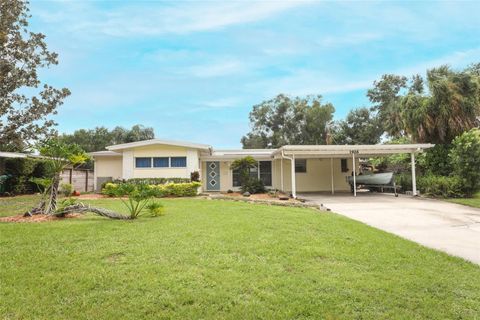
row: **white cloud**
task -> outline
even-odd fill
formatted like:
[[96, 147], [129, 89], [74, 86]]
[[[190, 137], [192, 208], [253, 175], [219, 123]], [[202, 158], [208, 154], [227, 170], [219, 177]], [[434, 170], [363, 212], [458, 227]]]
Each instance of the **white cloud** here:
[[213, 30], [230, 26], [264, 20], [310, 1], [304, 1], [286, 0], [282, 1], [216, 1], [204, 3], [189, 1], [176, 3], [172, 5], [160, 4], [151, 1], [147, 6], [126, 5], [112, 9], [105, 13], [95, 9], [93, 1], [89, 6], [82, 6], [82, 10], [78, 11], [79, 4], [72, 2], [57, 2], [69, 12], [75, 11], [74, 15], [52, 13], [46, 10], [39, 10], [38, 16], [44, 21], [49, 23], [63, 21], [68, 17], [70, 24], [69, 29], [77, 31], [83, 31], [100, 32], [107, 35], [122, 37], [137, 36], [154, 36], [170, 34], [183, 34]]
[[240, 61], [234, 59], [230, 60], [227, 60], [210, 63], [195, 65], [189, 67], [182, 70], [180, 68], [180, 73], [189, 75], [200, 78], [208, 78], [225, 76], [239, 73], [245, 70], [246, 66]]

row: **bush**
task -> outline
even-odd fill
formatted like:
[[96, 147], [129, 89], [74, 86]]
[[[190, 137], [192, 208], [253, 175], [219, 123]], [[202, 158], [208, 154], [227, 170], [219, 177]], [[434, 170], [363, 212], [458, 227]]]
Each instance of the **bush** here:
[[411, 191], [412, 189], [412, 180], [411, 173], [407, 172], [402, 173], [394, 175], [395, 179], [396, 185], [400, 187], [402, 191]]
[[133, 184], [129, 182], [122, 183], [107, 183], [102, 190], [102, 194], [109, 196], [114, 196], [118, 197], [130, 195], [131, 194], [140, 188], [149, 188], [152, 192], [153, 197], [181, 197], [196, 196], [198, 192], [198, 188], [201, 186], [201, 182], [177, 183], [159, 184], [157, 185], [153, 184], [149, 185], [143, 184]]
[[463, 188], [462, 181], [459, 177], [455, 176], [451, 176], [447, 177], [443, 176], [427, 175], [418, 178], [418, 186], [421, 192], [426, 195], [437, 197], [441, 197], [445, 198], [452, 197], [464, 197], [465, 195]]
[[136, 185], [139, 184], [154, 185], [158, 185], [170, 183], [177, 183], [175, 184], [183, 183], [187, 183], [191, 182], [191, 180], [187, 178], [131, 178], [133, 179], [114, 181], [116, 183], [121, 183], [125, 182]]
[[24, 194], [36, 192], [38, 187], [31, 180], [31, 178], [42, 178], [47, 176], [50, 169], [46, 162], [41, 160], [25, 158], [5, 159], [5, 173], [11, 175], [6, 184], [7, 190], [5, 191], [16, 194]]
[[419, 163], [419, 167], [427, 174], [447, 176], [451, 174], [453, 168], [448, 155], [451, 149], [451, 145], [445, 145], [439, 144], [428, 150], [424, 154], [424, 159], [423, 163]]
[[193, 181], [200, 182], [200, 175], [199, 171], [194, 171], [193, 172], [192, 171], [190, 175], [190, 179], [193, 183]]
[[163, 204], [157, 201], [151, 201], [146, 207], [146, 208], [153, 217], [163, 216], [165, 214], [164, 212], [164, 208]]
[[461, 179], [463, 190], [469, 197], [480, 190], [480, 129], [475, 128], [463, 133], [455, 138], [452, 144], [452, 148], [449, 155], [453, 170], [453, 173]]
[[69, 197], [71, 194], [72, 196], [73, 188], [72, 184], [66, 183], [62, 183], [60, 187], [60, 191], [65, 197]]
[[263, 183], [261, 180], [254, 178], [249, 178], [251, 179], [247, 179], [241, 187], [241, 188], [242, 193], [249, 192], [247, 193], [254, 194], [259, 193], [263, 193], [266, 191]]

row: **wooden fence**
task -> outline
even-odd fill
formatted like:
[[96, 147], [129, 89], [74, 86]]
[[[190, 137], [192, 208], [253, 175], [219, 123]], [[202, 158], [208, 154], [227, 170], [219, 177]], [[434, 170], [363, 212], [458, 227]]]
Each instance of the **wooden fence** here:
[[66, 183], [71, 184], [76, 191], [83, 192], [94, 192], [94, 175], [93, 170], [85, 169], [65, 169], [61, 175], [61, 183]]

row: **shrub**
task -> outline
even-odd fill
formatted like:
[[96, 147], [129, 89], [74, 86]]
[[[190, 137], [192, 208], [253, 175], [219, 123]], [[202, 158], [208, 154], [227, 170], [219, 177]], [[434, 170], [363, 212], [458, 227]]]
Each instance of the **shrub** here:
[[265, 192], [265, 188], [263, 183], [261, 180], [254, 178], [250, 178], [245, 181], [241, 188], [242, 193], [249, 192], [247, 193], [254, 194], [259, 193], [263, 193]]
[[463, 133], [455, 138], [452, 144], [452, 148], [450, 152], [449, 156], [453, 169], [453, 173], [457, 175], [461, 180], [463, 190], [469, 197], [480, 190], [480, 129], [475, 128]]
[[193, 182], [194, 181], [199, 182], [200, 180], [200, 175], [199, 171], [195, 171], [191, 172], [190, 176], [190, 180]]
[[135, 219], [142, 214], [144, 210], [146, 205], [148, 205], [151, 198], [154, 197], [154, 193], [153, 188], [147, 185], [138, 185], [131, 188], [129, 187], [122, 190], [122, 186], [116, 189], [118, 193], [120, 193], [126, 190], [129, 190], [128, 199], [126, 200], [121, 199], [122, 202], [126, 207], [129, 212], [130, 219]]
[[128, 183], [137, 185], [138, 184], [153, 185], [157, 185], [171, 183], [177, 183], [175, 184], [183, 183], [187, 183], [191, 182], [190, 179], [186, 178], [133, 178], [127, 180], [113, 181], [116, 183], [126, 182]]
[[402, 191], [411, 191], [412, 189], [412, 180], [411, 173], [407, 172], [402, 173], [394, 175], [395, 179], [396, 185], [400, 187]]
[[164, 212], [164, 208], [163, 204], [157, 201], [152, 201], [145, 207], [153, 217], [161, 216], [165, 214]]
[[439, 144], [428, 150], [423, 154], [425, 154], [423, 163], [419, 163], [419, 167], [425, 172], [429, 174], [447, 176], [453, 171], [452, 165], [448, 155], [451, 149], [451, 145], [445, 145]]
[[123, 183], [107, 183], [102, 190], [102, 194], [109, 196], [114, 196], [118, 197], [127, 196], [140, 189], [147, 188], [151, 190], [152, 196], [157, 197], [168, 197], [170, 196], [179, 197], [196, 196], [198, 192], [198, 188], [201, 186], [201, 182], [177, 183], [159, 184], [157, 185], [153, 184], [149, 185], [145, 184], [133, 184], [129, 182], [125, 182]]
[[461, 197], [465, 196], [462, 185], [462, 181], [459, 177], [455, 176], [443, 176], [427, 175], [418, 178], [418, 187], [422, 193], [430, 196], [447, 198], [450, 197]]
[[69, 197], [71, 194], [72, 196], [73, 188], [72, 184], [66, 183], [62, 183], [60, 187], [60, 191], [65, 197]]

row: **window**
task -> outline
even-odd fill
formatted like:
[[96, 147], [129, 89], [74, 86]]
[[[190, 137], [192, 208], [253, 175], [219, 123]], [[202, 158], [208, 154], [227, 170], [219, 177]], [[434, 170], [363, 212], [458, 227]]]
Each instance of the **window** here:
[[151, 166], [151, 158], [143, 157], [137, 157], [139, 158], [135, 158], [135, 167], [138, 168], [150, 168]]
[[169, 158], [167, 157], [157, 157], [153, 158], [153, 167], [169, 167]]
[[[259, 161], [256, 167], [250, 168], [249, 173], [250, 177], [258, 179], [262, 181], [265, 186], [272, 186], [272, 165], [271, 161]], [[233, 187], [241, 187], [240, 178], [240, 174], [239, 170], [232, 170], [232, 183]]]
[[171, 167], [186, 167], [186, 157], [170, 157]]
[[341, 172], [347, 172], [349, 171], [347, 161], [347, 159], [341, 159]]
[[298, 173], [306, 173], [307, 171], [307, 160], [305, 159], [296, 159], [295, 162], [295, 172]]
[[260, 169], [260, 173], [259, 175], [261, 180], [265, 186], [271, 186], [272, 184], [272, 162], [270, 161], [260, 161], [259, 164]]

